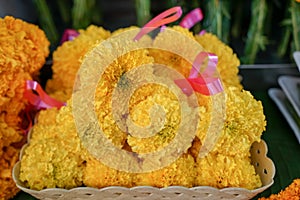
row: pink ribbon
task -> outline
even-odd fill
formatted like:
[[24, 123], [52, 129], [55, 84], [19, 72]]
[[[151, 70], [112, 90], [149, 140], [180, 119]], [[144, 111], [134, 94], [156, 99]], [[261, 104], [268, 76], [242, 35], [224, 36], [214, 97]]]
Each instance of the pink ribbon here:
[[74, 40], [74, 38], [76, 38], [79, 34], [80, 33], [73, 29], [66, 29], [63, 34], [60, 44], [61, 44], [66, 41]]
[[[34, 123], [34, 119], [37, 112], [42, 109], [50, 108], [54, 107], [61, 108], [61, 107], [67, 105], [64, 103], [56, 100], [52, 98], [45, 93], [40, 85], [35, 81], [27, 80], [25, 83], [25, 90], [23, 94], [23, 97], [28, 100], [30, 104], [26, 106], [26, 108], [22, 111], [21, 116], [23, 120], [21, 125], [20, 127], [25, 135], [27, 134], [32, 127]], [[33, 93], [34, 90], [37, 94]]]
[[197, 34], [200, 35], [204, 35], [206, 32], [206, 30], [202, 30]]
[[31, 128], [32, 128], [35, 116], [37, 112], [37, 109], [32, 105], [26, 105], [25, 109], [18, 115], [21, 117], [22, 121], [20, 125], [20, 129], [21, 129], [24, 135], [27, 135]]
[[[218, 58], [215, 54], [204, 52], [200, 52], [195, 59], [189, 76], [187, 79], [179, 79], [174, 81], [182, 90], [184, 93], [188, 95], [188, 96], [192, 94], [193, 90], [202, 94], [207, 95], [213, 95], [219, 93], [223, 91], [223, 87], [220, 79], [213, 76], [216, 71], [216, 68], [218, 60]], [[203, 72], [199, 72], [201, 71], [199, 70], [205, 66], [205, 62], [207, 59], [207, 63], [206, 67]]]
[[203, 14], [201, 9], [199, 8], [195, 8], [197, 9], [194, 9], [187, 14], [182, 20], [179, 24], [181, 26], [188, 29], [192, 28], [196, 23], [200, 22], [203, 18]]
[[177, 6], [169, 9], [160, 14], [151, 20], [141, 28], [140, 32], [135, 36], [134, 40], [137, 41], [143, 36], [148, 33], [159, 27], [169, 23], [173, 22], [177, 20], [181, 17], [182, 13], [182, 11], [181, 7]]
[[[55, 107], [60, 108], [66, 105], [66, 103], [61, 102], [47, 95], [39, 84], [35, 81], [27, 80], [25, 84], [24, 98], [26, 98], [29, 102], [31, 104], [35, 106], [37, 110]], [[38, 94], [34, 94], [31, 90], [35, 91]]]
[[[174, 81], [182, 90], [185, 94], [190, 95], [194, 91], [198, 92], [205, 95], [213, 95], [223, 91], [223, 87], [220, 79], [214, 77], [218, 60], [217, 56], [215, 54], [204, 52], [200, 52], [195, 59], [189, 76], [187, 79], [179, 79]], [[167, 10], [157, 16], [144, 25], [139, 32], [134, 38], [135, 41], [138, 41], [141, 37], [155, 29], [161, 26], [160, 32], [164, 31], [165, 27], [164, 25], [175, 21], [181, 17], [182, 13], [181, 7], [174, 7]], [[180, 23], [181, 27], [190, 28], [203, 19], [203, 15], [200, 8], [196, 8], [186, 15]], [[207, 65], [203, 72], [200, 72], [200, 68], [203, 68], [205, 60], [207, 60]]]
[[162, 27], [161, 25], [160, 32], [163, 32], [167, 27], [168, 26], [164, 25]]

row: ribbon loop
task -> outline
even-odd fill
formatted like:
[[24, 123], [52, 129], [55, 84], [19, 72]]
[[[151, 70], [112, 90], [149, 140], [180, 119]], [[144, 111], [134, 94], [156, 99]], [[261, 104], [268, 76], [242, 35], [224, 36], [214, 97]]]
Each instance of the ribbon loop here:
[[[61, 108], [61, 107], [66, 105], [66, 104], [55, 99], [47, 95], [42, 88], [36, 81], [28, 80], [27, 80], [25, 84], [24, 98], [26, 98], [29, 102], [31, 104], [35, 106], [38, 110], [41, 109], [51, 108], [54, 107]], [[35, 91], [38, 94], [34, 94], [31, 90]]]
[[[199, 73], [202, 73], [202, 75], [206, 75], [207, 77], [211, 77], [214, 73], [215, 72], [218, 61], [218, 57], [214, 54], [206, 52], [200, 52], [195, 59], [190, 73], [189, 78], [195, 78], [197, 77]], [[206, 60], [207, 62], [207, 64], [205, 70], [204, 68]], [[204, 69], [204, 70], [203, 72], [200, 72], [200, 69]]]
[[[189, 77], [185, 80], [175, 80], [175, 83], [181, 88], [184, 93], [188, 95], [188, 96], [192, 94], [192, 89], [195, 91], [205, 95], [213, 95], [219, 93], [223, 91], [223, 87], [220, 78], [214, 77], [215, 71], [216, 73], [217, 67], [218, 58], [215, 54], [204, 52], [200, 52], [196, 57], [193, 63], [192, 69], [191, 69]], [[187, 87], [186, 84], [187, 80], [193, 89]], [[199, 71], [205, 66], [207, 67], [203, 70], [203, 72]], [[205, 64], [206, 59], [207, 60], [207, 64], [205, 65]]]
[[138, 41], [141, 37], [157, 28], [166, 24], [168, 24], [177, 20], [181, 17], [182, 13], [182, 11], [181, 7], [177, 6], [169, 9], [160, 14], [151, 20], [141, 28], [140, 32], [135, 36], [134, 41]]
[[66, 41], [74, 40], [79, 34], [80, 33], [73, 29], [66, 29], [63, 34], [62, 38], [60, 42], [60, 44], [64, 43]]
[[181, 26], [188, 29], [192, 28], [196, 23], [200, 22], [203, 18], [203, 14], [201, 9], [200, 8], [196, 8], [194, 9], [185, 16], [179, 24]]

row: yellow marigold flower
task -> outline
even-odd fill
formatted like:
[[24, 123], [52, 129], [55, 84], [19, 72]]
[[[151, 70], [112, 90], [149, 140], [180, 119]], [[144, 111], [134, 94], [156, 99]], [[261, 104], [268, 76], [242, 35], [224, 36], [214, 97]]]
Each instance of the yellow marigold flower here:
[[[55, 131], [56, 121], [57, 116], [59, 112], [60, 111], [56, 108], [51, 108], [46, 110], [42, 110], [36, 115], [35, 119], [35, 123], [31, 131], [32, 132], [31, 136], [31, 140], [43, 140], [47, 138], [52, 138]], [[49, 131], [47, 131], [42, 134], [41, 134], [45, 129], [49, 129]], [[56, 132], [55, 135], [57, 134]]]
[[[20, 180], [24, 182], [26, 186], [32, 189], [40, 190], [45, 188], [49, 188], [56, 187], [55, 177], [53, 176], [54, 168], [52, 161], [57, 147], [55, 139], [51, 139], [47, 138], [47, 140], [36, 140], [38, 141], [32, 140], [29, 146], [26, 150], [22, 157], [21, 169], [20, 174]], [[34, 130], [33, 133], [34, 135]]]
[[238, 187], [250, 189], [254, 189], [260, 187], [262, 184], [260, 178], [256, 173], [253, 165], [251, 165], [251, 159], [247, 156], [243, 157], [239, 156], [230, 156], [221, 154], [209, 153], [206, 157], [202, 158], [198, 158], [196, 164], [196, 170], [197, 172], [195, 180], [195, 185], [204, 185], [219, 188], [234, 187]]
[[[179, 26], [174, 26], [163, 31], [158, 34], [155, 38], [153, 42], [153, 48], [149, 49], [150, 54], [154, 59], [156, 63], [162, 64], [168, 67], [170, 67], [176, 70], [185, 77], [187, 78], [189, 74], [192, 65], [191, 60], [195, 58], [196, 55], [190, 54], [190, 48], [196, 48], [197, 52], [203, 48], [199, 45], [195, 46], [191, 45], [184, 45], [180, 46], [177, 44], [190, 44], [191, 40], [195, 40], [192, 32], [187, 29], [183, 28]], [[174, 43], [173, 41], [177, 41]], [[190, 60], [185, 59], [190, 59]]]
[[[151, 121], [149, 113], [150, 109], [156, 104], [162, 107], [165, 113], [165, 120], [164, 117], [160, 120], [163, 120], [163, 126], [160, 131], [156, 133], [153, 137], [141, 138], [133, 137], [129, 135], [127, 139], [128, 144], [130, 145], [133, 152], [142, 153], [147, 153], [155, 151], [165, 147], [175, 137], [180, 121], [180, 106], [177, 97], [167, 88], [159, 85], [153, 84], [149, 84], [145, 86], [140, 88], [139, 87], [140, 92], [136, 91], [136, 93], [132, 96], [130, 104], [130, 115], [135, 123], [140, 126], [145, 127], [150, 125]], [[156, 113], [155, 117], [158, 118], [158, 113]]]
[[188, 37], [192, 39], [194, 39], [194, 38], [193, 31], [192, 33], [189, 29], [181, 27], [182, 26], [173, 26], [172, 29]]
[[85, 185], [91, 187], [101, 188], [109, 186], [117, 186], [132, 187], [133, 185], [133, 181], [132, 181], [134, 174], [121, 171], [120, 171], [113, 169], [103, 164], [92, 156], [88, 156], [86, 166], [84, 170], [84, 175], [83, 180]]
[[56, 118], [59, 111], [58, 109], [54, 107], [55, 108], [50, 108], [44, 111], [39, 112], [36, 117], [36, 122], [39, 122], [37, 123], [43, 126], [48, 126], [52, 125], [50, 126], [56, 125]]
[[168, 166], [158, 170], [152, 172], [136, 174], [135, 179], [134, 178], [135, 185], [150, 186], [158, 187], [160, 188], [170, 186], [178, 186], [193, 187], [196, 174], [196, 172], [194, 167], [195, 161], [194, 163], [194, 158], [188, 154], [184, 154], [173, 163]]
[[97, 43], [101, 41], [110, 37], [110, 32], [99, 27], [92, 25], [85, 30], [79, 30], [80, 35], [71, 41], [66, 41], [53, 52], [53, 63], [52, 67], [53, 73], [52, 79], [47, 81], [46, 90], [51, 96], [61, 101], [66, 101], [70, 98], [73, 91], [73, 87], [77, 72], [81, 64], [81, 60], [84, 55]]
[[219, 139], [213, 151], [227, 155], [248, 155], [250, 150], [251, 145], [256, 141], [260, 141], [261, 136], [266, 126], [265, 116], [263, 112], [263, 107], [261, 102], [254, 99], [250, 92], [233, 87], [230, 87], [225, 90], [226, 96], [226, 117], [224, 127], [221, 134]]
[[216, 54], [218, 57], [218, 61], [217, 68], [220, 75], [222, 79], [223, 84], [226, 86], [235, 86], [241, 89], [242, 87], [238, 75], [238, 67], [240, 64], [240, 62], [236, 54], [234, 54], [232, 49], [221, 41], [218, 37], [210, 33], [206, 33], [202, 35], [196, 35], [195, 38], [203, 47], [206, 51]]
[[187, 78], [189, 75], [192, 64], [190, 63], [185, 59], [181, 56], [172, 52], [153, 48], [154, 49], [149, 49], [150, 57], [151, 55], [154, 59], [156, 64], [157, 63], [168, 67], [170, 67], [176, 70], [180, 73], [185, 77]]
[[[55, 110], [48, 110], [42, 111], [38, 119], [41, 123], [37, 122], [32, 130], [32, 138], [29, 145], [26, 149], [22, 158], [20, 173], [20, 180], [24, 181], [29, 188], [39, 190], [52, 187], [71, 188], [82, 185], [83, 180], [84, 162], [84, 150], [82, 149], [80, 140], [77, 134], [75, 125], [70, 106], [66, 106], [61, 108], [57, 114]], [[53, 118], [56, 114], [56, 123], [53, 125]], [[49, 113], [52, 119], [43, 119], [48, 117]]]
[[[107, 68], [103, 74], [96, 89], [95, 98], [95, 108], [97, 116], [99, 120], [99, 124], [103, 131], [106, 136], [117, 146], [121, 148], [125, 143], [127, 133], [124, 132], [117, 126], [112, 114], [112, 110], [118, 108], [112, 108], [112, 93], [115, 87], [122, 82], [121, 77], [123, 74], [137, 67], [139, 67], [145, 64], [152, 63], [153, 59], [148, 55], [148, 51], [145, 49], [141, 49], [143, 50], [132, 51], [122, 56], [117, 59], [109, 66]], [[119, 102], [122, 104], [127, 102]], [[123, 86], [126, 87], [126, 85]]]
[[203, 95], [199, 93], [196, 93], [198, 101], [199, 109], [199, 113], [200, 119], [199, 124], [196, 135], [201, 141], [205, 141], [204, 140], [207, 134], [208, 129], [211, 123], [211, 121], [212, 115], [211, 115], [213, 103], [211, 97], [209, 96]]
[[131, 27], [121, 28], [120, 28], [116, 30], [113, 32], [112, 32], [111, 36], [116, 36], [117, 35], [125, 32], [128, 31], [137, 30], [135, 29], [139, 30], [140, 29], [136, 26], [129, 26]]
[[45, 62], [45, 58], [49, 55], [49, 46], [50, 44], [46, 37], [44, 32], [35, 25], [25, 22], [19, 19], [16, 19], [10, 16], [6, 16], [4, 19], [0, 19], [0, 73], [4, 71], [17, 71], [21, 70], [29, 73], [32, 75], [37, 74], [38, 72]]
[[[205, 125], [205, 123], [210, 124], [210, 115], [205, 112], [202, 112], [200, 126], [205, 128], [200, 128], [200, 132], [198, 136], [199, 140], [194, 140], [193, 146], [190, 150], [191, 153], [197, 161], [197, 167], [198, 174], [196, 180], [196, 185], [208, 185], [219, 188], [230, 187], [241, 187], [251, 189], [260, 187], [261, 183], [259, 176], [255, 174], [254, 168], [250, 162], [250, 148], [253, 142], [260, 141], [261, 134], [265, 129], [266, 123], [261, 102], [254, 99], [250, 92], [241, 90], [235, 87], [225, 88], [225, 95], [226, 105], [225, 114], [226, 118], [220, 136], [211, 152], [203, 158], [199, 158], [198, 155], [200, 148], [202, 147], [205, 134], [208, 129]], [[206, 109], [211, 110], [211, 106], [208, 102]], [[200, 97], [204, 99], [208, 97]]]

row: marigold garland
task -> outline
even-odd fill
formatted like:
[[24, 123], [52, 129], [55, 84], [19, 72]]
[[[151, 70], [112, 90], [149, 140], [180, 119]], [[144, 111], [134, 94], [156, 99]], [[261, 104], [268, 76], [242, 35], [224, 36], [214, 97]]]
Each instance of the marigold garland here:
[[25, 140], [22, 127], [26, 120], [22, 115], [27, 103], [23, 96], [25, 81], [29, 80], [38, 75], [39, 71], [45, 62], [45, 58], [49, 55], [49, 46], [50, 44], [42, 30], [37, 26], [23, 21], [7, 15], [5, 18], [0, 18], [0, 77], [1, 81], [0, 86], [0, 153], [1, 157], [0, 162], [0, 199], [11, 199], [19, 190], [12, 179], [12, 169], [18, 158], [20, 149]]

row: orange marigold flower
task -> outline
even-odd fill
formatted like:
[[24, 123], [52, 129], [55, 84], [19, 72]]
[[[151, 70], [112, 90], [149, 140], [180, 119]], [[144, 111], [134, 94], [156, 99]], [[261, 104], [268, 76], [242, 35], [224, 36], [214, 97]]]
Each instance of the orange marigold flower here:
[[49, 53], [49, 46], [50, 44], [42, 30], [37, 27], [37, 26], [9, 16], [3, 18], [5, 19], [0, 18], [0, 77], [1, 81], [0, 86], [0, 153], [1, 157], [0, 162], [0, 186], [1, 190], [0, 199], [7, 199], [11, 198], [19, 191], [12, 179], [11, 172], [13, 167], [17, 160], [21, 145], [23, 144], [25, 139], [22, 130], [22, 122], [25, 121], [20, 115], [26, 106], [27, 101], [23, 98], [24, 86], [26, 80], [31, 80], [33, 76], [37, 75], [44, 63]]
[[49, 46], [50, 44], [46, 37], [44, 32], [37, 26], [23, 21], [19, 19], [16, 19], [10, 16], [6, 16], [4, 19], [0, 19], [0, 73], [4, 71], [16, 71], [21, 70], [28, 73], [32, 75], [38, 73], [38, 72], [45, 62], [45, 58], [49, 55]]
[[18, 160], [19, 156], [19, 152], [20, 150], [11, 146], [7, 146], [3, 148], [2, 149], [0, 144], [1, 151], [0, 152], [0, 190], [1, 188], [0, 199], [2, 200], [6, 200], [10, 199], [16, 195], [19, 190], [16, 186], [15, 183], [11, 177], [12, 177], [12, 169], [14, 165]]
[[23, 72], [4, 72], [0, 74], [0, 79], [2, 80], [0, 83], [0, 109], [2, 112], [5, 111], [10, 114], [17, 116], [20, 112], [24, 108], [26, 101], [23, 97], [24, 88], [24, 84], [26, 80], [32, 80], [31, 76], [27, 73]]
[[298, 179], [294, 179], [292, 183], [287, 187], [283, 190], [281, 191], [277, 194], [273, 194], [269, 197], [267, 198], [263, 197], [258, 199], [261, 200], [299, 200], [300, 198], [300, 178], [296, 178]]

